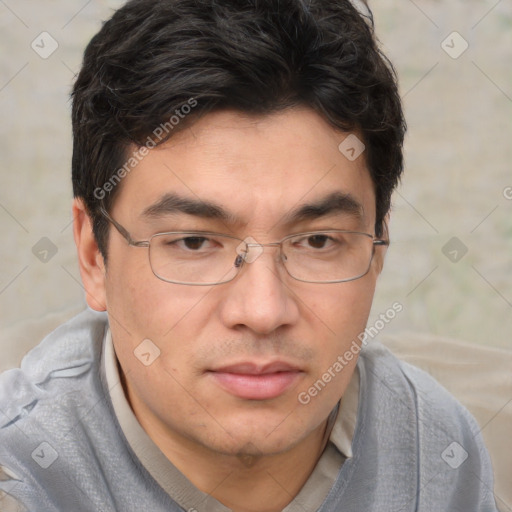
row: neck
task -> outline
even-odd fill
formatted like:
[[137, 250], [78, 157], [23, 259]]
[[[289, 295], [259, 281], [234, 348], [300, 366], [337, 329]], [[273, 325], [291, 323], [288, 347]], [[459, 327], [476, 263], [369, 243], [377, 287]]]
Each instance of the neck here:
[[297, 445], [285, 452], [273, 455], [263, 456], [248, 452], [243, 452], [236, 455], [228, 455], [216, 452], [202, 446], [198, 446], [185, 438], [171, 437], [155, 429], [148, 434], [170, 461], [199, 489], [235, 512], [277, 512], [283, 510], [299, 492], [313, 471], [328, 441], [327, 424], [326, 420]]

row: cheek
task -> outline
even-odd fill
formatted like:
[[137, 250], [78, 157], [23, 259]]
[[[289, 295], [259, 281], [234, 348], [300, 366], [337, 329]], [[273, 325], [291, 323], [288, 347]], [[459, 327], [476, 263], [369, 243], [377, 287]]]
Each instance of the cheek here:
[[[312, 369], [311, 377], [312, 383], [319, 379], [332, 381], [327, 392], [322, 392], [323, 398], [329, 401], [329, 396], [333, 399], [337, 399], [346, 386], [357, 362], [361, 340], [361, 335], [365, 330], [370, 312], [375, 284], [374, 279], [364, 277], [356, 281], [332, 285], [335, 289], [325, 289], [324, 294], [316, 296], [309, 310], [303, 309], [310, 316], [305, 320], [314, 326], [312, 340], [315, 351], [318, 356]], [[341, 369], [339, 362], [342, 357]]]
[[[211, 316], [205, 310], [205, 301], [201, 300], [207, 290], [196, 287], [185, 287], [161, 281], [152, 274], [144, 278], [134, 273], [131, 279], [112, 279], [110, 290], [111, 298], [108, 308], [111, 329], [117, 355], [125, 374], [130, 373], [129, 379], [137, 393], [145, 402], [158, 404], [162, 397], [156, 397], [154, 390], [172, 394], [180, 389], [178, 382], [191, 389], [192, 384], [189, 380], [193, 369], [194, 353], [198, 349], [197, 343], [205, 324]], [[143, 361], [137, 357], [149, 352], [151, 360], [156, 355], [156, 360], [146, 367]]]
[[124, 253], [118, 254], [113, 252], [109, 264], [106, 281], [107, 301], [108, 311], [112, 318], [128, 331], [138, 338], [155, 337], [159, 338], [178, 326], [182, 318], [187, 318], [189, 314], [200, 301], [206, 290], [167, 283], [157, 278], [151, 270], [148, 258], [147, 249], [140, 248], [125, 248]]
[[318, 324], [319, 328], [333, 339], [338, 348], [342, 348], [348, 339], [358, 335], [366, 326], [372, 304], [375, 287], [375, 280], [370, 274], [360, 279], [344, 283], [327, 285], [308, 300], [304, 296], [304, 302], [309, 307], [304, 309], [304, 313], [308, 315], [309, 321]]
[[[150, 270], [148, 274], [143, 265], [125, 266], [122, 273], [111, 272], [107, 287], [109, 320], [117, 356], [132, 389], [145, 403], [157, 406], [160, 402], [164, 403], [169, 400], [169, 395], [176, 396], [181, 388], [178, 383], [187, 377], [188, 363], [201, 327], [199, 313], [208, 319], [200, 305], [201, 299], [206, 290], [189, 287], [186, 288], [164, 282], [155, 277]], [[146, 361], [151, 360], [149, 365], [145, 365], [144, 358], [147, 353]]]

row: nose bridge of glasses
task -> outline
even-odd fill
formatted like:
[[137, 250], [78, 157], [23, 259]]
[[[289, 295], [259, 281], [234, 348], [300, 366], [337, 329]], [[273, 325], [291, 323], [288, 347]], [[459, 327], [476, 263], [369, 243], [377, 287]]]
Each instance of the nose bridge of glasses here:
[[268, 246], [273, 247], [281, 247], [281, 242], [258, 243], [255, 239], [251, 237], [247, 237], [238, 246], [236, 250], [237, 254], [243, 257], [244, 261], [248, 263], [252, 263], [263, 253], [264, 247]]

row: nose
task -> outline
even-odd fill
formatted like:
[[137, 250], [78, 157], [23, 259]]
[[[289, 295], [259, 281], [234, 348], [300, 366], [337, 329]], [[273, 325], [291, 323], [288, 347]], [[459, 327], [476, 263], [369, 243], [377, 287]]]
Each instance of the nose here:
[[259, 334], [268, 334], [283, 326], [289, 326], [295, 323], [299, 317], [299, 310], [298, 303], [290, 288], [289, 280], [280, 260], [280, 252], [277, 246], [261, 246], [260, 250], [256, 247], [258, 255], [254, 259], [254, 254], [244, 262], [240, 271], [234, 280], [226, 284], [225, 297], [221, 304], [221, 317], [224, 324], [231, 329], [245, 327]]

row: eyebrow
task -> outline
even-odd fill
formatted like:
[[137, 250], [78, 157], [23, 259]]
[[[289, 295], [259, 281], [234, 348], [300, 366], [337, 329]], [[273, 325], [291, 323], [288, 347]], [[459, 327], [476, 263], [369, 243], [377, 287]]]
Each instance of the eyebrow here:
[[[169, 215], [186, 214], [202, 218], [219, 220], [232, 225], [242, 223], [241, 219], [214, 202], [204, 200], [188, 198], [174, 193], [167, 193], [156, 202], [145, 209], [142, 213], [142, 218], [155, 219]], [[314, 202], [303, 204], [293, 209], [282, 218], [281, 222], [285, 224], [291, 224], [337, 214], [347, 214], [358, 219], [364, 218], [364, 208], [350, 193], [334, 192]]]
[[156, 202], [145, 209], [142, 213], [142, 217], [150, 219], [159, 218], [167, 215], [180, 214], [186, 214], [202, 218], [221, 220], [230, 224], [234, 224], [238, 221], [237, 217], [220, 206], [212, 202], [198, 199], [187, 198], [174, 193], [167, 193]]
[[301, 221], [313, 220], [330, 215], [341, 214], [347, 214], [361, 220], [364, 216], [364, 210], [362, 204], [358, 201], [349, 193], [334, 192], [315, 202], [302, 205], [294, 209], [284, 217], [285, 224], [292, 223], [297, 223]]

